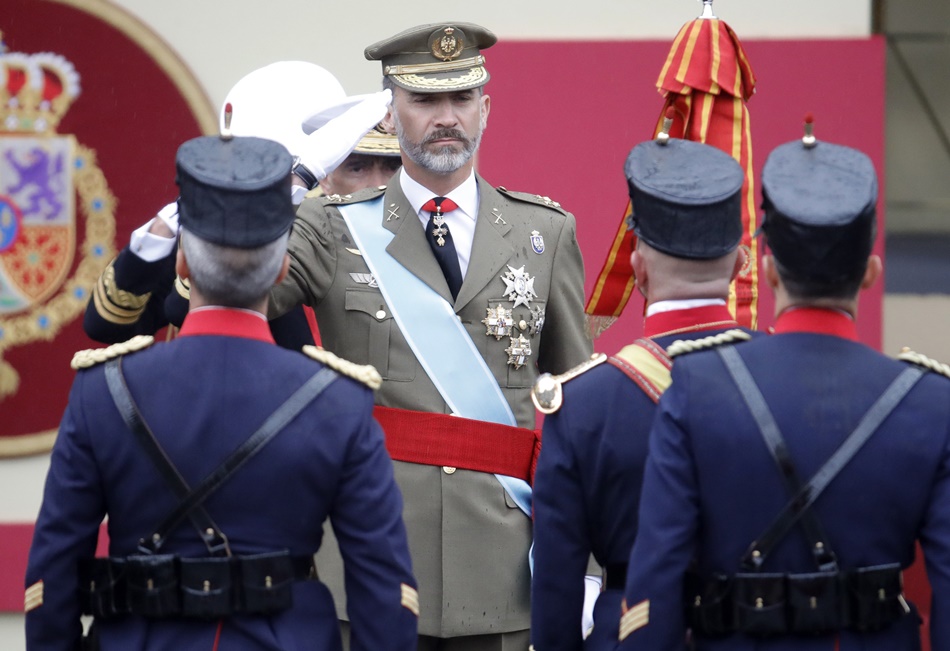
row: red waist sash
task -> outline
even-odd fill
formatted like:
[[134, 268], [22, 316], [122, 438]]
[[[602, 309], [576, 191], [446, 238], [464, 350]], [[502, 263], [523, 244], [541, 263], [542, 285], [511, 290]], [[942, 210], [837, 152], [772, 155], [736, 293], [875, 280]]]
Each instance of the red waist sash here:
[[514, 477], [532, 482], [540, 447], [540, 432], [528, 429], [440, 414], [376, 406], [373, 414], [384, 430], [387, 450], [394, 460], [437, 466], [459, 468]]

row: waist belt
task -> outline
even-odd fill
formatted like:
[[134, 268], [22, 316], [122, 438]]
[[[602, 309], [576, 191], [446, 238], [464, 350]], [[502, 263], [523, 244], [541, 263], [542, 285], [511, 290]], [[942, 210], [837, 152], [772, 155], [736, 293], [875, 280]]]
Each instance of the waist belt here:
[[759, 637], [795, 634], [827, 634], [846, 629], [862, 632], [873, 632], [884, 628], [909, 613], [910, 609], [902, 594], [902, 574], [899, 564], [889, 564], [841, 572], [822, 572], [794, 574], [748, 573], [702, 579], [695, 575], [688, 576], [686, 585], [687, 619], [695, 634], [714, 636], [741, 633]]
[[604, 585], [605, 590], [625, 590], [628, 565], [627, 563], [608, 563], [604, 569], [605, 578]]
[[109, 618], [127, 615], [139, 615], [151, 618], [185, 618], [204, 619], [225, 617], [233, 614], [266, 615], [289, 609], [292, 605], [292, 582], [318, 579], [312, 555], [293, 556], [287, 550], [263, 554], [225, 557], [183, 558], [170, 554], [159, 554], [89, 559], [80, 562], [79, 572], [82, 613], [99, 618]]
[[540, 447], [540, 434], [528, 429], [448, 415], [376, 406], [373, 414], [384, 430], [387, 449], [392, 459], [425, 465], [446, 466], [515, 477], [531, 483]]

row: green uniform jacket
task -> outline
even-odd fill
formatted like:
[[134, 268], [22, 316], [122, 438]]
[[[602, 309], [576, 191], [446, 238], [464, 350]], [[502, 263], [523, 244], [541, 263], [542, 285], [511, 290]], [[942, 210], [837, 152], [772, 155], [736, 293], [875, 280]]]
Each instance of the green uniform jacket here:
[[[500, 385], [520, 427], [535, 428], [535, 411], [528, 395], [540, 372], [560, 373], [587, 359], [592, 349], [583, 312], [584, 274], [574, 218], [549, 199], [494, 188], [478, 176], [479, 208], [470, 263], [453, 308]], [[404, 514], [420, 599], [419, 633], [440, 638], [527, 630], [530, 621], [528, 551], [531, 540], [531, 521], [516, 506], [493, 475], [464, 470], [448, 474], [442, 468], [396, 461], [395, 475], [405, 501]], [[395, 234], [386, 251], [451, 303], [451, 293], [426, 239], [422, 225], [395, 178], [388, 188], [365, 190], [348, 197], [316, 197], [303, 201], [290, 240], [291, 267], [287, 279], [271, 292], [271, 313], [281, 314], [300, 302], [314, 307], [324, 347], [353, 362], [376, 366], [384, 380], [376, 396], [377, 405], [449, 414], [447, 405], [409, 348], [338, 211], [337, 205], [375, 199], [385, 191], [382, 225]], [[492, 307], [513, 308], [514, 301], [503, 278], [510, 268], [526, 272], [538, 297], [511, 310], [516, 332], [530, 341], [532, 354], [520, 369], [508, 363], [511, 338], [490, 336], [483, 321]], [[318, 555], [320, 575], [333, 592], [341, 617], [344, 612], [342, 568], [331, 543]], [[543, 324], [539, 322], [537, 307], [544, 308]]]

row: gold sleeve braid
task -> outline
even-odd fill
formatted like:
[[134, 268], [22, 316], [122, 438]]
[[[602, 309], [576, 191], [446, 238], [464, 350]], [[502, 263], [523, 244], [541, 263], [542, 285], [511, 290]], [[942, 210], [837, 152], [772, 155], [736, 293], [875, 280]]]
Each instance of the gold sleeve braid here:
[[123, 325], [134, 323], [140, 318], [151, 296], [151, 292], [139, 295], [118, 288], [115, 280], [114, 259], [106, 268], [99, 277], [93, 292], [93, 300], [96, 311], [100, 317], [111, 323]]

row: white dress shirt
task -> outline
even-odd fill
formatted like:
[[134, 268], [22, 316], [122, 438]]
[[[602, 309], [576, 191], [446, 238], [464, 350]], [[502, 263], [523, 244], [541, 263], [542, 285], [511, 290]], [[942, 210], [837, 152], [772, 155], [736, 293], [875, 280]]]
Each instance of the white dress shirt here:
[[[464, 280], [471, 257], [479, 199], [474, 170], [469, 177], [460, 185], [445, 196], [458, 204], [458, 209], [444, 214], [444, 218], [449, 230], [457, 252], [462, 276]], [[438, 195], [415, 181], [402, 168], [399, 175], [400, 186], [412, 207], [416, 212], [424, 228], [428, 226], [430, 215], [428, 211], [423, 211], [422, 206], [428, 201]]]

